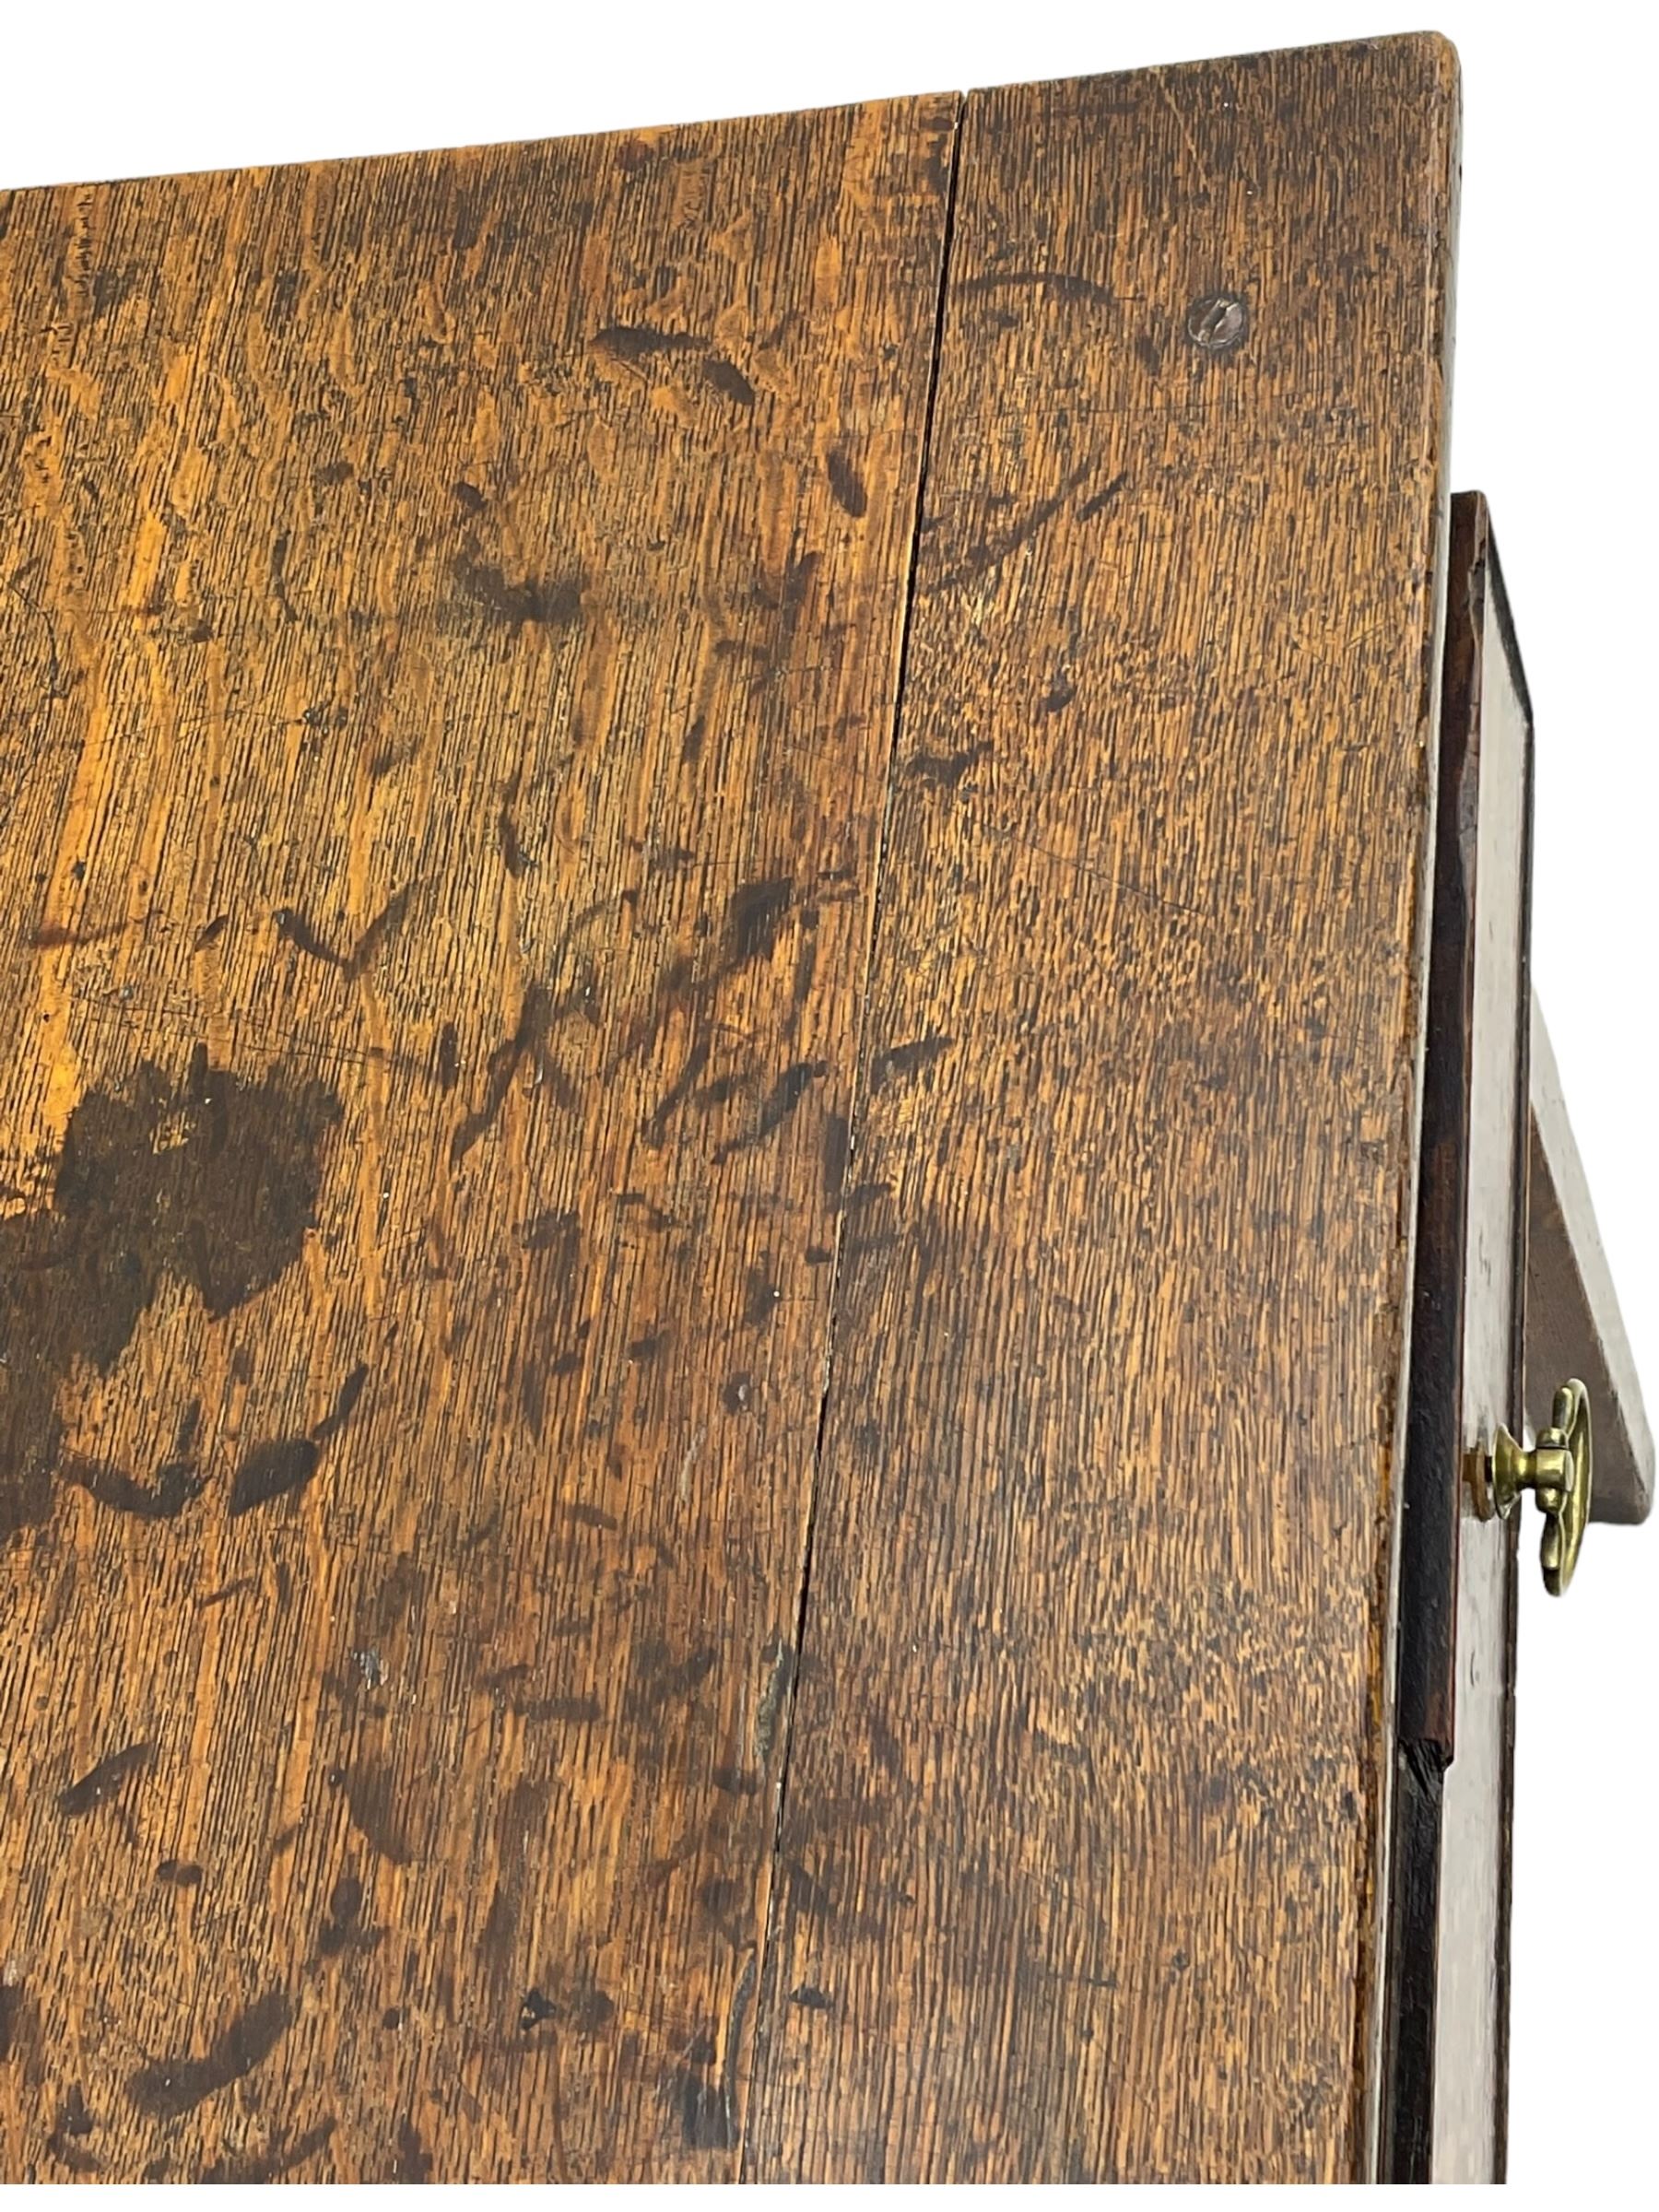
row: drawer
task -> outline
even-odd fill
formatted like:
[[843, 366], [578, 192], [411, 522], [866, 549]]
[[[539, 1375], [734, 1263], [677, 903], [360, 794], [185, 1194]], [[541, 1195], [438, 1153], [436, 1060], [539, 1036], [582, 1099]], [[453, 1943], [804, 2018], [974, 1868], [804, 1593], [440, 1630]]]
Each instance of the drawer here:
[[1484, 1465], [1497, 1432], [1527, 1405], [1545, 1418], [1563, 1377], [1583, 1378], [1596, 1418], [1594, 1520], [1637, 1523], [1652, 1503], [1653, 1445], [1541, 1011], [1529, 985], [1533, 721], [1530, 702], [1485, 500], [1469, 494], [1452, 501], [1430, 960], [1401, 1552], [1383, 2173], [1398, 2181], [1501, 2180], [1504, 2169], [1511, 1823], [1514, 1736], [1516, 1594], [1520, 1524], [1483, 1512]]

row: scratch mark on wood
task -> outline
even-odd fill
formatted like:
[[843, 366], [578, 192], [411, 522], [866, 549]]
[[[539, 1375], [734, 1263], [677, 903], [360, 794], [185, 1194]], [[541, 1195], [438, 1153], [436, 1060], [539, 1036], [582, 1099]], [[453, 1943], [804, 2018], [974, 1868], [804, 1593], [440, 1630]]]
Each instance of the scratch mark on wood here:
[[538, 1051], [547, 1035], [553, 1009], [546, 986], [533, 982], [525, 991], [514, 1033], [493, 1051], [487, 1067], [485, 1089], [479, 1106], [465, 1117], [452, 1137], [450, 1159], [452, 1170], [458, 1168], [467, 1153], [496, 1121], [505, 1102], [513, 1077], [524, 1059]]
[[41, 924], [28, 939], [31, 948], [38, 951], [89, 947], [114, 941], [135, 931], [146, 929], [156, 917], [149, 913], [129, 920], [123, 920], [99, 925]]
[[691, 1436], [681, 1459], [677, 1486], [677, 1494], [683, 1503], [689, 1498], [692, 1467], [705, 1440], [706, 1428], [700, 1425]]
[[149, 1770], [154, 1765], [155, 1747], [150, 1741], [137, 1742], [107, 1755], [77, 1781], [60, 1791], [56, 1801], [58, 1809], [66, 1818], [80, 1818], [119, 1794], [131, 1776]]
[[818, 1061], [795, 1063], [779, 1077], [761, 1103], [752, 1129], [722, 1144], [715, 1151], [714, 1159], [720, 1162], [741, 1151], [764, 1144], [795, 1112], [811, 1083], [830, 1072], [828, 1062]]
[[923, 588], [932, 594], [993, 572], [1053, 521], [1089, 472], [1086, 465], [1071, 472], [1055, 492], [1034, 506], [1019, 523], [1005, 532], [985, 536], [973, 543], [954, 565], [929, 578]]
[[306, 955], [337, 971], [348, 980], [358, 980], [366, 971], [382, 946], [394, 933], [405, 917], [416, 887], [412, 881], [397, 891], [366, 926], [350, 953], [343, 953], [327, 944], [302, 913], [288, 905], [274, 909], [272, 917], [279, 935]]
[[872, 1090], [877, 1090], [894, 1077], [908, 1077], [931, 1065], [947, 1051], [955, 1041], [950, 1035], [932, 1034], [888, 1049], [877, 1054], [872, 1065], [871, 1080]]
[[1081, 522], [1089, 520], [1104, 510], [1124, 487], [1128, 480], [1127, 472], [1122, 472], [1082, 503], [1077, 512], [1077, 519]]
[[651, 1114], [642, 1130], [642, 1140], [649, 1148], [657, 1149], [665, 1143], [669, 1124], [695, 1088], [708, 1062], [711, 1048], [708, 1037], [699, 1034], [688, 1049], [679, 1075]]
[[1093, 305], [1109, 306], [1115, 304], [1115, 296], [1109, 287], [1074, 273], [1030, 268], [1018, 268], [1005, 271], [990, 271], [975, 276], [958, 279], [955, 288], [960, 293], [971, 294], [1009, 289], [1044, 289], [1062, 299], [1083, 301]]

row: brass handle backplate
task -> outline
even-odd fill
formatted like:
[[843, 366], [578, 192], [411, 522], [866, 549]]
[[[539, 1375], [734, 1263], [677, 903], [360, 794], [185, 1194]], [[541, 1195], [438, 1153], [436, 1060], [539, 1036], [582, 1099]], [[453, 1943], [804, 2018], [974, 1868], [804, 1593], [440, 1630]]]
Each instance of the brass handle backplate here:
[[1528, 1451], [1501, 1424], [1497, 1428], [1489, 1452], [1481, 1453], [1476, 1486], [1477, 1500], [1483, 1516], [1507, 1517], [1515, 1510], [1523, 1490], [1530, 1488], [1546, 1520], [1540, 1547], [1545, 1584], [1551, 1594], [1563, 1594], [1572, 1578], [1589, 1516], [1593, 1489], [1593, 1454], [1590, 1402], [1583, 1383], [1572, 1379], [1555, 1391], [1550, 1424], [1539, 1432], [1535, 1445]]

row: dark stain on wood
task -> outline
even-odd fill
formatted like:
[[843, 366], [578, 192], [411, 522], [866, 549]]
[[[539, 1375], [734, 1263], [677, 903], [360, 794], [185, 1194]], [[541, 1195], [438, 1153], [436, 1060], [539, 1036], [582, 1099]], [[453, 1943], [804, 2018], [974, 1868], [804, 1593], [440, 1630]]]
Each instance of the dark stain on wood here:
[[201, 2172], [200, 2182], [214, 2184], [267, 2184], [285, 2180], [324, 2149], [335, 2134], [336, 2121], [328, 2115], [292, 2138], [278, 2126], [268, 2147], [261, 2153], [216, 2159]]
[[930, 1066], [946, 1053], [955, 1041], [952, 1036], [933, 1034], [920, 1039], [887, 1047], [876, 1055], [871, 1067], [871, 1088], [878, 1089], [894, 1077], [906, 1077]]
[[830, 485], [838, 503], [849, 516], [855, 520], [861, 519], [868, 510], [868, 494], [854, 461], [843, 446], [830, 450], [826, 465]]
[[146, 927], [149, 918], [146, 916], [102, 924], [72, 926], [60, 924], [42, 924], [33, 932], [29, 941], [31, 948], [40, 951], [95, 946], [116, 941], [131, 931]]
[[649, 1724], [664, 1708], [677, 1705], [692, 1698], [714, 1669], [718, 1654], [713, 1647], [704, 1647], [677, 1661], [663, 1643], [653, 1640], [641, 1646], [634, 1678], [627, 1697], [628, 1710], [635, 1722]]
[[548, 1209], [539, 1213], [524, 1223], [519, 1233], [521, 1243], [530, 1252], [554, 1252], [573, 1266], [580, 1253], [581, 1217], [574, 1209]]
[[0, 2065], [14, 2061], [22, 2055], [25, 2039], [25, 2029], [29, 2018], [29, 2001], [24, 1987], [11, 1981], [0, 1981]]
[[661, 1149], [665, 1143], [674, 1117], [693, 1093], [708, 1063], [712, 1047], [708, 1035], [700, 1034], [692, 1041], [677, 1076], [653, 1109], [641, 1130], [642, 1142], [651, 1149]]
[[719, 355], [711, 353], [703, 361], [703, 372], [706, 382], [724, 397], [743, 408], [754, 408], [757, 394], [748, 379], [735, 364]]
[[127, 2092], [138, 2111], [158, 2121], [177, 2120], [216, 2093], [248, 2077], [270, 2056], [293, 2023], [293, 2007], [286, 1993], [277, 1988], [267, 1993], [232, 2018], [201, 2057], [183, 2056], [147, 2063], [130, 2077]]
[[131, 1778], [154, 1765], [155, 1746], [148, 1742], [138, 1742], [108, 1754], [78, 1780], [63, 1789], [56, 1799], [58, 1809], [67, 1818], [79, 1818], [120, 1794]]
[[99, 1503], [145, 1521], [159, 1522], [175, 1519], [204, 1490], [205, 1483], [194, 1451], [201, 1420], [201, 1401], [193, 1399], [180, 1420], [172, 1456], [160, 1465], [149, 1484], [140, 1483], [123, 1468], [66, 1454], [59, 1466], [65, 1479], [87, 1490]]
[[272, 594], [285, 618], [289, 623], [298, 623], [302, 618], [289, 598], [287, 586], [287, 562], [291, 542], [291, 534], [284, 531], [272, 539], [269, 559], [269, 577]]
[[410, 881], [393, 893], [365, 926], [346, 962], [343, 972], [352, 980], [365, 973], [380, 952], [403, 924], [418, 886]]
[[724, 397], [747, 409], [756, 405], [754, 387], [733, 360], [713, 349], [710, 339], [698, 334], [668, 330], [650, 324], [610, 324], [596, 332], [592, 341], [594, 350], [608, 359], [640, 370], [652, 363], [671, 363], [677, 359], [695, 361], [706, 383]]
[[534, 1723], [553, 1723], [567, 1725], [584, 1725], [598, 1722], [603, 1718], [604, 1709], [598, 1700], [593, 1697], [556, 1696], [524, 1702], [513, 1708], [524, 1720]]
[[512, 628], [529, 624], [555, 630], [570, 628], [579, 620], [582, 608], [583, 578], [576, 574], [556, 579], [525, 578], [512, 582], [500, 566], [482, 560], [474, 553], [463, 552], [453, 559], [450, 572], [465, 598], [497, 621]]
[[502, 863], [508, 874], [516, 880], [523, 877], [531, 864], [520, 841], [512, 809], [512, 794], [502, 798], [497, 815], [497, 840]]
[[825, 1204], [832, 1209], [839, 1205], [850, 1166], [852, 1136], [849, 1118], [841, 1112], [831, 1112], [825, 1115], [821, 1143], [821, 1180]]
[[694, 334], [667, 331], [651, 324], [606, 325], [595, 334], [593, 342], [595, 349], [614, 359], [632, 366], [657, 358], [688, 354], [699, 355], [708, 352], [710, 340]]
[[343, 953], [327, 945], [306, 918], [295, 909], [285, 906], [273, 911], [273, 920], [281, 937], [310, 957], [337, 971], [351, 982], [365, 974], [377, 954], [404, 921], [416, 888], [412, 882], [396, 891], [365, 926], [350, 951]]
[[434, 1048], [433, 1062], [433, 1077], [439, 1088], [446, 1092], [453, 1088], [459, 1077], [458, 1031], [453, 1020], [445, 1020], [441, 1026]]
[[301, 1489], [313, 1478], [322, 1459], [319, 1447], [311, 1436], [298, 1436], [265, 1441], [253, 1446], [242, 1458], [236, 1470], [229, 1502], [229, 1512], [237, 1517]]
[[1074, 272], [1023, 267], [1003, 270], [990, 270], [959, 280], [957, 289], [963, 296], [1010, 290], [1039, 290], [1059, 299], [1102, 306], [1114, 305], [1114, 295], [1107, 286]]
[[349, 1371], [341, 1384], [333, 1406], [312, 1432], [312, 1439], [320, 1448], [326, 1445], [339, 1431], [355, 1410], [367, 1380], [369, 1371], [366, 1364], [359, 1362]]
[[700, 2064], [689, 2063], [675, 2071], [668, 2079], [667, 2089], [678, 2114], [683, 2141], [688, 2148], [701, 2150], [727, 2150], [735, 2143], [735, 2125], [732, 2100], [726, 2082], [706, 2069], [714, 2055], [710, 2040], [705, 2036], [695, 2040], [692, 2050], [708, 2054]]
[[351, 1945], [360, 1945], [366, 1936], [379, 1937], [384, 1931], [364, 1929], [359, 1924], [364, 1897], [362, 1882], [348, 1873], [338, 1877], [329, 1897], [326, 1918], [318, 1935], [318, 1950], [323, 1957], [335, 1957]]
[[1033, 503], [1018, 523], [1006, 529], [988, 533], [973, 541], [954, 562], [927, 576], [921, 588], [927, 591], [941, 592], [981, 578], [995, 571], [1053, 523], [1090, 472], [1088, 465], [1079, 465], [1065, 476], [1056, 490]]
[[336, 952], [323, 940], [303, 915], [293, 908], [282, 906], [273, 910], [272, 919], [279, 935], [297, 949], [325, 965], [340, 968], [345, 967], [345, 957]]
[[434, 2160], [432, 2152], [425, 2147], [412, 2120], [405, 2116], [398, 2124], [396, 2138], [396, 2154], [392, 2180], [400, 2184], [421, 2184], [430, 2183]]
[[369, 1371], [361, 1363], [349, 1371], [341, 1385], [331, 1411], [306, 1435], [268, 1440], [254, 1445], [241, 1459], [235, 1472], [229, 1501], [229, 1514], [237, 1517], [305, 1488], [318, 1472], [325, 1448], [343, 1426], [359, 1402]]
[[718, 1147], [714, 1158], [722, 1161], [738, 1152], [765, 1143], [795, 1112], [811, 1083], [829, 1073], [829, 1065], [823, 1061], [796, 1062], [778, 1077], [760, 1104], [753, 1127]]
[[731, 895], [726, 916], [725, 956], [727, 970], [737, 970], [752, 962], [770, 958], [779, 939], [794, 894], [793, 878], [783, 877], [751, 880], [739, 886]]
[[406, 1866], [413, 1862], [414, 1853], [403, 1822], [391, 1773], [385, 1766], [367, 1759], [352, 1767], [333, 1769], [328, 1778], [344, 1794], [351, 1825], [379, 1855], [396, 1866]]
[[[87, 1091], [69, 1117], [49, 1206], [0, 1218], [0, 1539], [46, 1518], [64, 1439], [57, 1394], [79, 1365], [111, 1374], [144, 1313], [170, 1277], [194, 1288], [211, 1320], [220, 1320], [276, 1280], [300, 1255], [304, 1234], [315, 1220], [324, 1140], [341, 1117], [337, 1099], [321, 1084], [277, 1071], [253, 1081], [211, 1066], [199, 1046], [182, 1084], [175, 1087], [151, 1063], [142, 1063], [120, 1092]], [[94, 1477], [83, 1472], [85, 1485], [143, 1512], [113, 1471]], [[190, 1478], [180, 1474], [170, 1484], [170, 1496]]]
[[71, 2172], [87, 2176], [101, 2171], [102, 2161], [88, 2146], [88, 2140], [96, 2131], [97, 2123], [94, 2115], [88, 2108], [81, 2085], [73, 2084], [59, 2107], [54, 2125], [46, 2144], [50, 2155]]
[[989, 754], [989, 746], [980, 743], [947, 755], [919, 753], [912, 756], [905, 764], [907, 773], [945, 789], [957, 788], [972, 768]]
[[1129, 480], [1125, 472], [1115, 477], [1081, 504], [1077, 512], [1078, 522], [1087, 522], [1103, 511], [1123, 489]]

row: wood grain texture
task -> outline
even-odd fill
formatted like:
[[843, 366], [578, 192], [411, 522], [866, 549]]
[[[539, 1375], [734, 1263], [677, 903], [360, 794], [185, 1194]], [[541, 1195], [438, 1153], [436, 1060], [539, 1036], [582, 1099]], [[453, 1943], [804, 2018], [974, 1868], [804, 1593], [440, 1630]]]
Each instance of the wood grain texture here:
[[1443, 43], [1414, 39], [972, 96], [966, 112], [918, 583], [840, 1265], [833, 1360], [748, 2146], [758, 2177], [1335, 2179], [1370, 2169], [1393, 1669], [1390, 1611], [1418, 1101], [1434, 745], [1445, 340], [1456, 136], [1455, 65]]
[[0, 1031], [14, 1041], [0, 1085], [0, 2171], [6, 2178], [512, 2179], [731, 2174], [757, 1977], [830, 1318], [835, 1214], [892, 724], [956, 119], [954, 99], [564, 143], [0, 198]]

